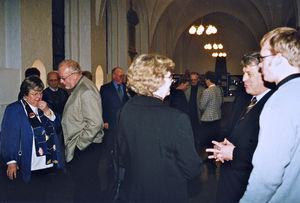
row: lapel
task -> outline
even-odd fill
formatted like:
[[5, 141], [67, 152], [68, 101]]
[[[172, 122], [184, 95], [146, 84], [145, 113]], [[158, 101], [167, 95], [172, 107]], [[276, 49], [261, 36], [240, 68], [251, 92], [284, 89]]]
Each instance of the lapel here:
[[191, 90], [191, 86], [190, 86], [186, 89], [185, 94], [187, 102], [189, 102], [190, 98]]

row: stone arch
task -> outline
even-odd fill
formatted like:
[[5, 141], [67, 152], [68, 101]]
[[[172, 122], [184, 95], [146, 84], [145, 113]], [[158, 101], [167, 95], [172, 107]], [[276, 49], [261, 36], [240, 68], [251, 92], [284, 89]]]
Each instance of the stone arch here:
[[38, 59], [37, 59], [33, 62], [32, 67], [36, 67], [40, 72], [40, 77], [43, 82], [46, 88], [47, 82], [47, 74], [46, 69], [42, 61]]
[[95, 72], [95, 82], [96, 86], [98, 89], [99, 90], [101, 89], [99, 88], [103, 85], [104, 81], [104, 75], [103, 70], [101, 65], [98, 65]]

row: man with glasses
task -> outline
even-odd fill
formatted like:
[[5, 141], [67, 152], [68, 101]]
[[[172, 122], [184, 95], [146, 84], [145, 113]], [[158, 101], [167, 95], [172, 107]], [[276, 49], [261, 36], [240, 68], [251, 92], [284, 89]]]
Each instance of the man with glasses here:
[[266, 81], [275, 82], [277, 86], [277, 90], [269, 99], [266, 103], [262, 111], [260, 118], [260, 128], [258, 144], [252, 159], [253, 169], [251, 173], [246, 191], [240, 202], [300, 202], [300, 195], [299, 191], [300, 185], [300, 177], [299, 173], [300, 169], [300, 110], [299, 106], [300, 96], [300, 33], [296, 29], [285, 27], [281, 27], [273, 30], [268, 33], [262, 38], [260, 55], [261, 60], [260, 65], [263, 76]]
[[93, 82], [82, 75], [80, 65], [76, 62], [72, 60], [64, 60], [59, 65], [58, 73], [59, 73], [61, 83], [66, 87], [64, 88], [71, 90], [71, 94], [65, 106], [62, 119], [62, 126], [64, 135], [66, 160], [69, 164], [70, 173], [71, 177], [74, 181], [74, 202], [88, 202], [99, 201], [100, 181], [98, 177], [98, 171], [101, 149], [101, 145], [103, 134], [102, 108], [101, 103], [101, 99], [97, 89]]
[[188, 111], [191, 121], [196, 147], [199, 143], [198, 136], [199, 127], [200, 123], [199, 123], [201, 116], [199, 105], [200, 99], [202, 94], [204, 90], [204, 87], [201, 86], [198, 73], [194, 72], [191, 72], [190, 75], [191, 86], [190, 86], [185, 90], [185, 94], [188, 104]]

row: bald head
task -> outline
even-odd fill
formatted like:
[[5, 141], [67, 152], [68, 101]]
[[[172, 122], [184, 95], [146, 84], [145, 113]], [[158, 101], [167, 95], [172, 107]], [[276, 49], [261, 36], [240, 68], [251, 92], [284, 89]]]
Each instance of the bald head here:
[[116, 82], [118, 84], [122, 84], [124, 81], [124, 73], [123, 69], [119, 67], [115, 67], [112, 71], [112, 80]]
[[47, 82], [50, 87], [54, 89], [57, 89], [58, 88], [59, 80], [59, 76], [57, 72], [49, 72], [47, 75]]

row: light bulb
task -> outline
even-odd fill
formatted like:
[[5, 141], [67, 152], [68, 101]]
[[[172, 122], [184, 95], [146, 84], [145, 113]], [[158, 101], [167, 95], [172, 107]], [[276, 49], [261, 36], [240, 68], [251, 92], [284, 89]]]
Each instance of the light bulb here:
[[218, 49], [218, 45], [215, 43], [214, 42], [213, 47], [214, 49]]
[[194, 25], [190, 27], [189, 32], [189, 33], [193, 35], [194, 34], [195, 34], [197, 30], [195, 26]]

